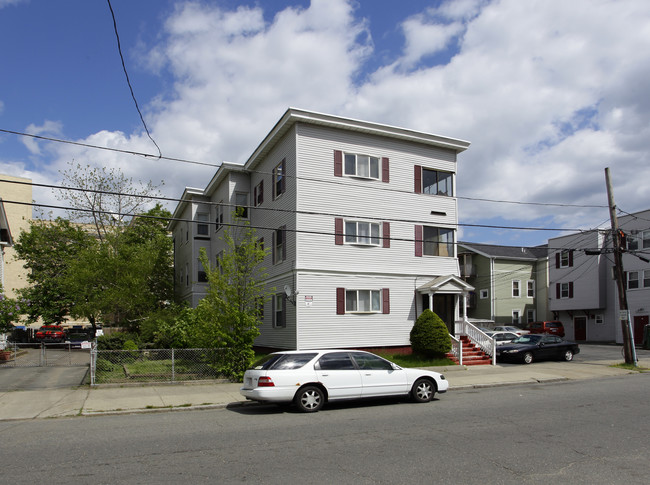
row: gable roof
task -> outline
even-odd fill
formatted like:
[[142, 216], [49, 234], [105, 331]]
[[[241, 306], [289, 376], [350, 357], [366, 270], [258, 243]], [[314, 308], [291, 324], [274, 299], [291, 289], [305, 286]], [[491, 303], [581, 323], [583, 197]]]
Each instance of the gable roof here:
[[534, 247], [504, 246], [475, 243], [459, 242], [458, 246], [488, 258], [503, 259], [526, 260], [535, 260], [548, 257], [548, 246], [546, 244]]
[[441, 275], [426, 283], [416, 289], [420, 292], [459, 293], [465, 291], [470, 291], [474, 290], [474, 287], [455, 275]]
[[294, 124], [299, 122], [351, 131], [414, 142], [449, 149], [459, 153], [465, 150], [470, 146], [470, 142], [462, 140], [412, 130], [393, 126], [330, 115], [293, 108], [289, 108], [254, 151], [245, 164], [246, 169], [251, 169], [261, 160], [265, 157], [275, 144], [292, 128]]

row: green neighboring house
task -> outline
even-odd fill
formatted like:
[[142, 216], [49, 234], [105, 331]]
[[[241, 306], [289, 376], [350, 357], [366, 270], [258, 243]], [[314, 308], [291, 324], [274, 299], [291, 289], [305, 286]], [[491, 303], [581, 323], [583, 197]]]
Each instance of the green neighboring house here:
[[486, 326], [479, 321], [491, 321], [496, 325], [516, 325], [524, 327], [530, 322], [549, 319], [548, 300], [549, 274], [547, 245], [532, 247], [517, 247], [458, 242], [458, 254], [461, 276], [467, 283], [475, 288], [468, 301], [468, 318], [478, 321], [477, 326]]

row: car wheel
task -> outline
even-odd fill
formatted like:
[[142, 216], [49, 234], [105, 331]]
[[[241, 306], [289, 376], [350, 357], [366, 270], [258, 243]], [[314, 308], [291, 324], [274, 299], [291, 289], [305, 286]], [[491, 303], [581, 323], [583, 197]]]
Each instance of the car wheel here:
[[526, 352], [523, 356], [523, 363], [528, 364], [532, 363], [533, 361], [533, 354], [530, 352]]
[[421, 378], [417, 380], [413, 385], [411, 393], [414, 401], [418, 403], [423, 403], [431, 401], [433, 399], [435, 392], [435, 385], [428, 379]]
[[573, 353], [571, 350], [567, 350], [564, 354], [564, 360], [567, 361], [572, 361], [573, 359], [574, 354]]
[[305, 412], [315, 412], [321, 409], [324, 403], [325, 397], [323, 392], [318, 386], [306, 386], [300, 389], [295, 395], [294, 402], [300, 411]]

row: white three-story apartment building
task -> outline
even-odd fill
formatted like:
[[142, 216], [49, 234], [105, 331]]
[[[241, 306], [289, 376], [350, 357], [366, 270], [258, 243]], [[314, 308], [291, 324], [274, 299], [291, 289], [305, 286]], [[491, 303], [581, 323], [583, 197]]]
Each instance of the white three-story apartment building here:
[[204, 295], [207, 283], [198, 259], [200, 248], [205, 248], [214, 265], [225, 248], [221, 236], [238, 206], [269, 250], [264, 264], [272, 297], [265, 305], [257, 346], [275, 349], [305, 349], [335, 347], [409, 347], [409, 333], [418, 315], [427, 307], [439, 314], [453, 333], [455, 321], [465, 318], [467, 296], [472, 287], [459, 278], [459, 266], [456, 251], [457, 230], [456, 167], [458, 154], [470, 146], [466, 141], [384, 125], [289, 108], [243, 165], [224, 163], [204, 189], [186, 188], [170, 226], [174, 239], [176, 287], [178, 295], [195, 306]]

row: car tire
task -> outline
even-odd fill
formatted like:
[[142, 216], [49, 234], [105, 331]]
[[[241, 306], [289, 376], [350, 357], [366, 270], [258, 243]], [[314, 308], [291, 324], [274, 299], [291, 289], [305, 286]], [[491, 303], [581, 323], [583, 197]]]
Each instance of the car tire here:
[[294, 398], [294, 403], [301, 412], [316, 412], [321, 409], [324, 404], [325, 398], [324, 392], [318, 386], [305, 386], [297, 392]]
[[436, 389], [435, 385], [431, 380], [427, 379], [421, 378], [414, 383], [412, 387], [411, 394], [413, 401], [420, 403], [424, 403], [429, 402], [433, 399]]
[[565, 351], [565, 352], [563, 357], [565, 361], [572, 361], [573, 359], [574, 353], [570, 350]]
[[529, 364], [533, 362], [534, 358], [533, 359], [533, 355], [531, 352], [527, 352], [523, 355], [522, 360], [524, 364]]

